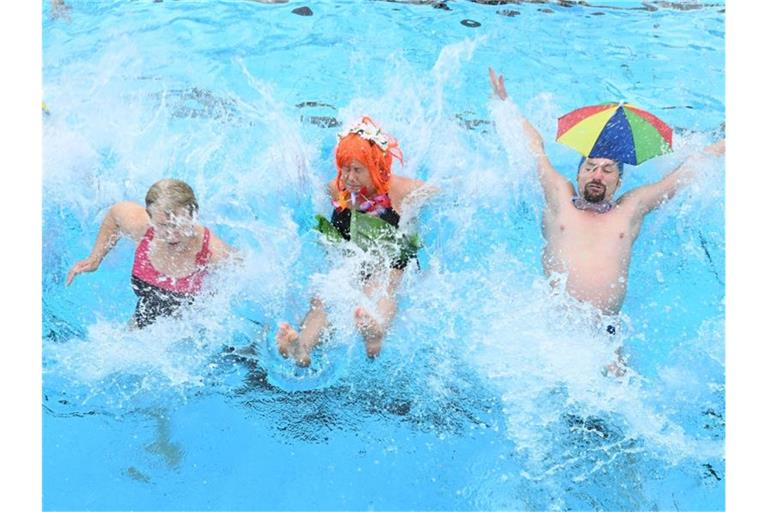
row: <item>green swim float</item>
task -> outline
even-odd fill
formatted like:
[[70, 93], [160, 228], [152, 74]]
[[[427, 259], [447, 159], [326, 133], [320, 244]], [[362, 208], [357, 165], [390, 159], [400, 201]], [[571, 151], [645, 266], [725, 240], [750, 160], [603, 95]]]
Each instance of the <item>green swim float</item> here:
[[418, 235], [405, 233], [396, 228], [400, 216], [392, 209], [390, 214], [382, 217], [354, 210], [345, 209], [341, 211], [335, 211], [331, 220], [320, 214], [316, 215], [317, 223], [316, 229], [325, 236], [328, 241], [335, 243], [345, 240], [350, 241], [365, 251], [375, 250], [382, 251], [392, 262], [392, 268], [404, 269], [411, 259], [415, 259], [417, 252], [421, 245]]

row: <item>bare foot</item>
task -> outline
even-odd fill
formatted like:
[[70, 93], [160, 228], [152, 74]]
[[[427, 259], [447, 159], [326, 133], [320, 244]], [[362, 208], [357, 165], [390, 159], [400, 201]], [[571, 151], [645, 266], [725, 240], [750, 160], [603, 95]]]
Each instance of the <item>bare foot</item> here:
[[381, 348], [384, 331], [380, 323], [375, 320], [364, 308], [358, 307], [355, 311], [356, 324], [362, 335], [365, 341], [367, 354], [369, 358], [374, 358], [379, 355]]
[[289, 325], [291, 324], [284, 322], [280, 324], [276, 339], [279, 351], [283, 357], [290, 357], [290, 348], [298, 338], [298, 332]]
[[279, 352], [285, 358], [293, 358], [299, 366], [306, 367], [310, 365], [311, 361], [309, 356], [299, 342], [299, 333], [287, 323], [283, 322], [280, 325], [276, 338]]

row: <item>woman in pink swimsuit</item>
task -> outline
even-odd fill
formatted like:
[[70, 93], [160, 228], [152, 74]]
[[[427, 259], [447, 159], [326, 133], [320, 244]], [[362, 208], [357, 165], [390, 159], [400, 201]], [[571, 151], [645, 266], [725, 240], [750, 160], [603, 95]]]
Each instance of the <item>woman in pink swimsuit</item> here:
[[112, 206], [103, 221], [91, 254], [85, 259], [73, 265], [67, 276], [66, 284], [69, 285], [77, 274], [96, 271], [102, 260], [124, 233], [138, 243], [133, 264], [131, 285], [139, 299], [131, 323], [140, 329], [151, 324], [159, 317], [172, 315], [183, 305], [191, 303], [200, 291], [208, 269], [228, 256], [232, 250], [207, 228], [197, 224], [198, 205], [193, 191], [187, 183], [173, 179], [163, 179], [151, 186], [145, 197], [146, 208], [134, 202], [124, 201]]

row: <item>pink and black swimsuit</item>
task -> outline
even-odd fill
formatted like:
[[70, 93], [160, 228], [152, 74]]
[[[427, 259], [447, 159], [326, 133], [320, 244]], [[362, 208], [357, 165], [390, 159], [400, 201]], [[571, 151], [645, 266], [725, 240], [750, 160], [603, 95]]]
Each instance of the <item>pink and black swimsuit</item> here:
[[174, 278], [163, 274], [157, 271], [152, 264], [148, 255], [150, 241], [154, 238], [154, 229], [150, 227], [145, 233], [136, 250], [132, 272], [131, 283], [133, 290], [139, 298], [134, 315], [137, 326], [141, 328], [151, 324], [159, 317], [172, 315], [183, 305], [191, 304], [201, 289], [206, 272], [206, 268], [211, 255], [209, 247], [210, 233], [208, 228], [204, 228], [203, 242], [201, 250], [195, 255], [196, 271], [186, 276]]

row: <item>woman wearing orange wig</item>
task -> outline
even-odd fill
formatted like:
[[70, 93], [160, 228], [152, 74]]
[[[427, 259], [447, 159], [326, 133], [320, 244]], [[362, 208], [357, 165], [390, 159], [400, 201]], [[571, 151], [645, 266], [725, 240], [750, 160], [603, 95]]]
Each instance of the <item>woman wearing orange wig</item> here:
[[[367, 250], [383, 250], [388, 256], [373, 268], [366, 271], [363, 277], [364, 292], [370, 297], [383, 289], [385, 293], [376, 303], [378, 311], [373, 315], [360, 306], [355, 309], [355, 322], [364, 339], [368, 356], [374, 358], [379, 354], [383, 338], [395, 314], [397, 306], [395, 296], [405, 268], [414, 260], [418, 243], [414, 235], [408, 236], [397, 229], [403, 209], [416, 204], [419, 199], [435, 191], [421, 181], [391, 174], [392, 159], [402, 161], [402, 153], [395, 138], [386, 134], [368, 117], [363, 117], [358, 123], [339, 134], [335, 155], [337, 176], [327, 184], [334, 210], [330, 221], [319, 215], [318, 229], [332, 240], [348, 240]], [[325, 307], [320, 299], [315, 296], [298, 332], [289, 323], [282, 323], [276, 337], [279, 350], [284, 357], [294, 359], [299, 366], [307, 366], [311, 363], [310, 355], [328, 324]]]

